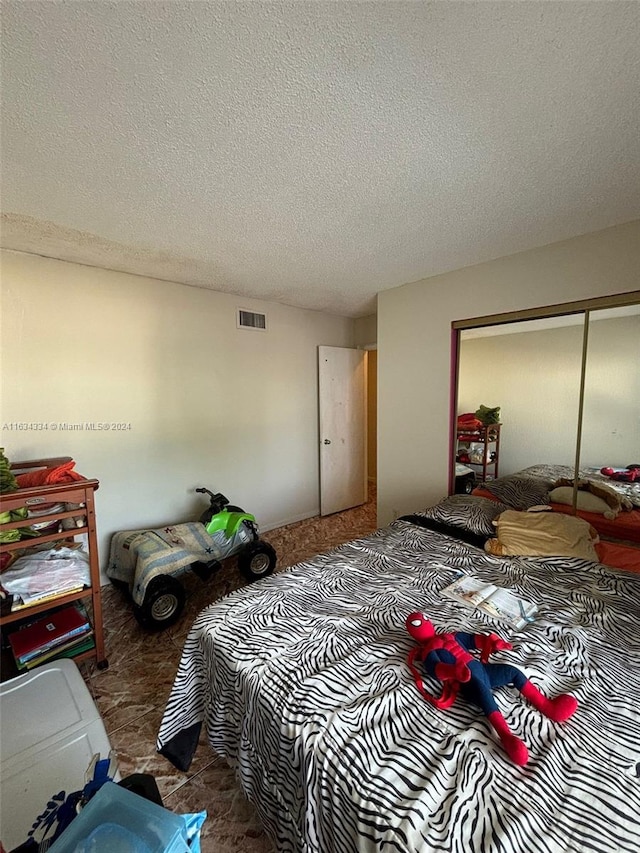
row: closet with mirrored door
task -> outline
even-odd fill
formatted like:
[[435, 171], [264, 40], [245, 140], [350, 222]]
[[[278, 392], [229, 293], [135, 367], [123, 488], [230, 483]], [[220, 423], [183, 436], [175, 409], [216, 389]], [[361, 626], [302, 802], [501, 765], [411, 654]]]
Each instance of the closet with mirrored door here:
[[[538, 308], [527, 311], [461, 320], [452, 324], [452, 393], [450, 494], [456, 490], [456, 474], [460, 475], [460, 426], [482, 407], [500, 409], [500, 478], [527, 476], [544, 478], [554, 483], [562, 479], [569, 481], [553, 508], [599, 522], [596, 526], [602, 537], [640, 547], [640, 291], [602, 298]], [[620, 494], [620, 505], [592, 514], [598, 482]], [[481, 494], [492, 486], [475, 473], [473, 494]], [[479, 450], [471, 444], [465, 450], [469, 458]]]

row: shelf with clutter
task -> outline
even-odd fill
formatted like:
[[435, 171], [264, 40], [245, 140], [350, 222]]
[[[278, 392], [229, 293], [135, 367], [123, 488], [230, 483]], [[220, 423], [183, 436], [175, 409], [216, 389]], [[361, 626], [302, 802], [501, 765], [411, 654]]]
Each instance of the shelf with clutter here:
[[474, 413], [466, 413], [458, 416], [456, 426], [456, 463], [466, 466], [475, 472], [478, 479], [483, 482], [489, 479], [497, 479], [499, 467], [501, 424], [499, 420], [499, 407], [492, 409], [482, 406]]
[[83, 477], [74, 470], [75, 462], [68, 456], [9, 463], [2, 450], [0, 454], [0, 590], [1, 596], [0, 627], [3, 645], [3, 664], [3, 679], [61, 657], [72, 657], [76, 662], [94, 658], [99, 669], [108, 666], [105, 651], [96, 527], [95, 492], [99, 486], [98, 480]]

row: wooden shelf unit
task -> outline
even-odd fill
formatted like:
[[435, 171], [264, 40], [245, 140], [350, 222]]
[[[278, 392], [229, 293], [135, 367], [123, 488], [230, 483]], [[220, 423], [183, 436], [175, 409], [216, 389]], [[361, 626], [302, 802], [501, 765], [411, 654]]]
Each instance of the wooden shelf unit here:
[[[40, 516], [0, 524], [0, 531], [23, 528], [42, 521], [59, 522], [67, 518], [84, 518], [83, 525], [31, 537], [14, 542], [0, 544], [0, 553], [19, 551], [41, 544], [70, 541], [83, 534], [87, 535], [90, 578], [90, 587], [11, 612], [0, 615], [0, 628], [24, 620], [30, 620], [39, 615], [77, 601], [87, 601], [91, 606], [90, 617], [94, 634], [95, 648], [72, 657], [76, 662], [95, 658], [98, 667], [102, 669], [108, 666], [105, 651], [96, 525], [95, 492], [99, 487], [99, 481], [95, 479], [86, 479], [75, 482], [54, 485], [23, 488], [0, 495], [0, 512], [7, 512], [25, 507], [36, 507], [42, 504], [62, 504], [66, 509]], [[13, 472], [42, 467], [54, 467], [71, 459], [67, 457], [12, 463], [11, 468]], [[84, 505], [66, 510], [67, 504]]]
[[[493, 479], [497, 479], [498, 475], [500, 448], [501, 423], [497, 423], [471, 429], [458, 426], [456, 434], [456, 461], [477, 471], [479, 476], [481, 470], [482, 482], [486, 480], [489, 472]], [[483, 444], [482, 462], [473, 462], [460, 458], [460, 443], [467, 444]]]

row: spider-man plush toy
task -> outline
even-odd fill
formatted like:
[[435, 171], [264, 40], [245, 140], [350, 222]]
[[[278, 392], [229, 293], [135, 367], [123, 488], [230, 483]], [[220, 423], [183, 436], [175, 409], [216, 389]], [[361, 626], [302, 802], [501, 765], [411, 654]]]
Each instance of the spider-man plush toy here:
[[[495, 651], [512, 649], [511, 645], [494, 634], [473, 634], [464, 632], [437, 633], [432, 623], [423, 613], [415, 612], [407, 616], [406, 625], [409, 634], [420, 644], [409, 653], [408, 662], [418, 690], [432, 704], [441, 709], [450, 707], [456, 699], [458, 692], [481, 708], [497, 733], [507, 753], [514, 762], [523, 766], [528, 762], [528, 751], [523, 741], [511, 732], [493, 697], [493, 688], [508, 685], [514, 686], [535, 708], [555, 722], [564, 722], [576, 711], [578, 701], [572, 696], [564, 693], [550, 700], [538, 690], [519, 669], [509, 664], [488, 663], [489, 657]], [[426, 672], [444, 683], [441, 697], [432, 696], [424, 688], [421, 675], [415, 665], [416, 660], [422, 662]], [[480, 652], [479, 659], [470, 654], [471, 649]]]

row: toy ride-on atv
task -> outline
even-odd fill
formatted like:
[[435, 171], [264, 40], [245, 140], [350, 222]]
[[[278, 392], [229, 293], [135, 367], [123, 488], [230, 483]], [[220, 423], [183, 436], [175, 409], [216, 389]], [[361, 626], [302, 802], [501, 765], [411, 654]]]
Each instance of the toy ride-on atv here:
[[154, 530], [119, 532], [112, 537], [107, 575], [116, 586], [125, 587], [132, 596], [135, 616], [143, 627], [157, 630], [170, 626], [179, 618], [185, 603], [185, 590], [178, 577], [190, 569], [204, 580], [220, 567], [221, 561], [237, 554], [239, 570], [249, 582], [254, 581], [273, 573], [276, 563], [276, 552], [269, 543], [261, 539], [255, 517], [236, 506], [229, 505], [228, 499], [220, 493], [215, 494], [205, 488], [197, 488], [196, 492], [209, 494], [210, 504], [197, 522], [172, 525]]
[[[239, 507], [230, 505], [228, 499], [220, 493], [214, 494], [206, 488], [197, 488], [196, 492], [209, 495], [210, 505], [203, 513], [200, 518], [208, 534], [214, 537], [223, 532], [227, 542], [231, 543], [234, 537], [238, 536], [241, 544], [239, 548], [232, 547], [222, 556], [227, 557], [238, 553], [238, 567], [247, 580], [251, 582], [271, 574], [276, 564], [276, 552], [270, 544], [259, 538], [259, 532], [255, 517]], [[247, 542], [245, 530], [250, 532], [251, 540]]]

